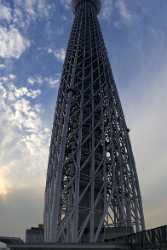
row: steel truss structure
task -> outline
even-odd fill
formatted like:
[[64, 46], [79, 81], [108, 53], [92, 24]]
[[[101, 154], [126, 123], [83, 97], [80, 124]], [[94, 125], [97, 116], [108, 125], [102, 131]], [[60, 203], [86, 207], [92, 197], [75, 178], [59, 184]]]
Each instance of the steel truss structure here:
[[44, 227], [45, 231], [45, 240], [52, 242], [95, 242], [103, 240], [106, 227], [133, 228], [134, 231], [139, 231], [144, 229], [144, 220], [141, 197], [134, 159], [128, 133], [129, 131], [126, 125], [119, 97], [113, 77], [104, 42], [97, 16], [97, 2], [94, 0], [83, 0], [77, 1], [73, 0], [75, 8], [75, 18], [67, 50], [61, 82], [59, 90], [51, 140], [50, 151], [45, 196]]

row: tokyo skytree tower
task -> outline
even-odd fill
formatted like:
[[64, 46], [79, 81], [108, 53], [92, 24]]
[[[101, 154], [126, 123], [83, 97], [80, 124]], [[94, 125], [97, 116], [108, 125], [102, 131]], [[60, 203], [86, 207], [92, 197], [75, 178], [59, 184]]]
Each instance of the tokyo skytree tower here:
[[130, 228], [135, 232], [139, 231], [144, 229], [144, 218], [139, 183], [127, 127], [106, 50], [97, 15], [99, 14], [101, 8], [101, 4], [100, 0], [72, 0], [72, 6], [75, 17], [69, 41], [59, 89], [52, 133], [49, 159], [45, 195], [44, 227], [45, 235], [45, 241], [51, 242], [74, 243], [86, 241], [87, 242], [94, 242], [103, 241], [105, 237], [105, 231], [109, 228], [125, 229]]

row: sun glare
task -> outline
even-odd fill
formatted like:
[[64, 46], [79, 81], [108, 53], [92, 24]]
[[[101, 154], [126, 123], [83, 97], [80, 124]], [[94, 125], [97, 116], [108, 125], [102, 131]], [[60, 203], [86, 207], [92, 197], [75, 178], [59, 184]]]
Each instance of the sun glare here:
[[9, 172], [5, 170], [7, 169], [2, 168], [4, 169], [0, 169], [0, 197], [4, 197], [8, 194], [9, 190], [9, 184], [7, 180], [7, 172]]

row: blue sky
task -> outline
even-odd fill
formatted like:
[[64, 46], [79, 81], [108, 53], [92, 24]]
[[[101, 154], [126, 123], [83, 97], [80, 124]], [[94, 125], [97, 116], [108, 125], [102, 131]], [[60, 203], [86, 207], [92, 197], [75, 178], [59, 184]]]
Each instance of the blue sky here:
[[[42, 221], [44, 188], [48, 157], [48, 150], [54, 111], [61, 72], [68, 40], [73, 19], [73, 15], [69, 4], [71, 0], [0, 0], [0, 235], [14, 235], [23, 237], [25, 228], [35, 226]], [[130, 134], [138, 171], [142, 193], [147, 227], [153, 227], [163, 224], [167, 224], [166, 212], [167, 208], [166, 189], [167, 167], [167, 117], [166, 113], [167, 97], [167, 0], [104, 0], [102, 4], [102, 10], [99, 18], [113, 72], [120, 95], [128, 126], [131, 130]]]

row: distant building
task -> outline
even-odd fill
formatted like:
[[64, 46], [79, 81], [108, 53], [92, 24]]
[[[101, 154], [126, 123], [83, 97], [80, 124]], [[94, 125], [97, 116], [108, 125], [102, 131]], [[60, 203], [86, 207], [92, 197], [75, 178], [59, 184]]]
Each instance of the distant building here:
[[44, 241], [44, 231], [43, 224], [39, 224], [38, 227], [33, 227], [29, 229], [26, 230], [26, 243], [30, 244], [34, 244], [41, 243]]

